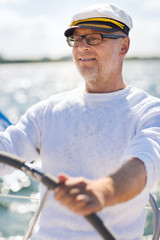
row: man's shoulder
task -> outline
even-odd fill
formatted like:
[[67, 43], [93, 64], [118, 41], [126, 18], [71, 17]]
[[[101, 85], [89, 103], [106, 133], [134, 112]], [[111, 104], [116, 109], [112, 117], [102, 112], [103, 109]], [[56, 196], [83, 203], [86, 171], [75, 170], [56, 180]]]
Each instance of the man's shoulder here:
[[51, 110], [57, 110], [67, 107], [65, 106], [73, 105], [80, 100], [77, 99], [83, 94], [83, 90], [78, 88], [71, 90], [59, 93], [57, 93], [53, 95], [47, 99], [43, 100], [38, 102], [28, 109], [25, 115], [26, 117], [26, 114], [34, 117], [35, 116], [39, 118], [41, 118], [45, 113], [49, 113], [53, 111]]
[[52, 109], [56, 107], [56, 106], [63, 105], [69, 105], [74, 104], [80, 101], [81, 98], [82, 100], [83, 92], [84, 94], [83, 88], [75, 88], [70, 90], [58, 93], [55, 94], [48, 98], [48, 99], [41, 101], [35, 105], [35, 108], [38, 109]]
[[160, 99], [157, 97], [153, 96], [145, 91], [141, 89], [135, 87], [131, 87], [130, 90], [130, 92], [127, 97], [128, 108], [129, 108], [131, 112], [138, 116], [138, 119], [143, 118], [149, 114], [150, 118], [151, 117], [154, 115], [158, 116], [159, 114], [160, 116]]
[[159, 103], [160, 105], [160, 99], [158, 97], [151, 95], [152, 94], [144, 90], [134, 86], [130, 86], [130, 88], [128, 96], [129, 99], [137, 101], [144, 101], [157, 102], [157, 104]]

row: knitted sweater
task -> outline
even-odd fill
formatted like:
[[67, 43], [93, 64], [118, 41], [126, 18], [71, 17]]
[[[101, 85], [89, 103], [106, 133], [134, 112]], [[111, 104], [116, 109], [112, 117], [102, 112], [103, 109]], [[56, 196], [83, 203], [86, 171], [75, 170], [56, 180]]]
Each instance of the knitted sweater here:
[[[160, 100], [150, 96], [143, 91], [129, 85], [125, 89], [115, 92], [103, 94], [96, 94], [86, 93], [82, 88], [63, 93], [58, 94], [31, 107], [21, 119], [17, 125], [9, 127], [6, 132], [0, 134], [0, 149], [19, 156], [29, 161], [40, 157], [42, 161], [42, 171], [56, 175], [61, 172], [74, 176], [82, 176], [91, 179], [101, 178], [114, 172], [133, 156], [142, 160], [146, 166], [147, 176], [147, 182], [146, 186], [142, 192], [132, 200], [103, 209], [99, 214], [103, 221], [116, 236], [120, 240], [137, 240], [143, 233], [145, 218], [145, 212], [144, 208], [148, 200], [148, 193], [159, 177], [160, 167]], [[42, 213], [34, 235], [31, 239], [38, 240], [98, 240], [102, 238], [96, 233], [91, 225], [81, 216], [74, 214], [54, 200], [53, 194], [51, 194]], [[5, 170], [4, 173], [8, 172], [8, 167], [1, 164], [1, 170]], [[41, 195], [44, 191], [43, 186], [41, 186]], [[36, 149], [40, 149], [40, 156], [38, 154]]]

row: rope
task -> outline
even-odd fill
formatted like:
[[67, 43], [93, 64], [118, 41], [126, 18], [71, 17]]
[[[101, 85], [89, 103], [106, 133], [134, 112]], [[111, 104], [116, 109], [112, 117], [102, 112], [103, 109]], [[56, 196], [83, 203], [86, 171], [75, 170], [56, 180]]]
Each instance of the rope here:
[[[4, 197], [18, 199], [23, 199], [34, 200], [39, 201], [39, 198], [35, 197], [25, 196], [16, 195], [4, 194], [0, 194], [0, 197]], [[149, 210], [152, 210], [152, 207], [148, 206], [144, 207]], [[158, 208], [159, 209], [160, 211], [160, 208]]]
[[[152, 207], [147, 206], [144, 208], [149, 210], [150, 208], [152, 211]], [[158, 208], [159, 209], [160, 211], [160, 208]]]
[[0, 197], [4, 197], [18, 199], [23, 199], [34, 200], [39, 201], [39, 199], [35, 197], [25, 196], [16, 195], [4, 194], [0, 194]]

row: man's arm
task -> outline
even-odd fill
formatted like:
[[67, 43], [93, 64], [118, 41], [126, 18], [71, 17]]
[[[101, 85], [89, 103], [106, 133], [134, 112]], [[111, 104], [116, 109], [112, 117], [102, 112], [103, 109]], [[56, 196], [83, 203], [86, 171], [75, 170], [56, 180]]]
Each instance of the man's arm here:
[[124, 165], [115, 173], [110, 176], [113, 182], [113, 188], [115, 192], [114, 193], [113, 199], [111, 199], [111, 205], [124, 202], [129, 200], [133, 198], [139, 194], [144, 188], [146, 184], [147, 179], [146, 170], [145, 166], [143, 162], [137, 158], [133, 158]]
[[71, 210], [78, 214], [83, 215], [87, 215], [101, 210], [105, 207], [110, 206], [127, 201], [133, 198], [139, 194], [144, 188], [146, 184], [146, 179], [147, 179], [145, 166], [143, 162], [137, 158], [133, 158], [125, 164], [116, 172], [110, 176], [95, 180], [90, 180], [83, 178], [73, 178], [62, 174], [58, 177], [60, 182], [60, 186], [55, 189], [55, 199], [59, 201], [62, 205], [67, 206]]

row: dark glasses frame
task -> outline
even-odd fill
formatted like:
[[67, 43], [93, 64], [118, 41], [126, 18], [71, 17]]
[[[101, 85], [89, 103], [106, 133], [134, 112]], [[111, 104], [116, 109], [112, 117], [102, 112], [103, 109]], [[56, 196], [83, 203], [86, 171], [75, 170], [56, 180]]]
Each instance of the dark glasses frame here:
[[[98, 45], [102, 43], [103, 38], [113, 39], [124, 38], [128, 36], [122, 35], [104, 35], [100, 33], [91, 33], [93, 34], [80, 35], [76, 35], [74, 36], [74, 35], [67, 37], [67, 42], [70, 47], [78, 47], [82, 40], [85, 39], [88, 45]], [[95, 43], [91, 43], [90, 40], [92, 40], [86, 37], [92, 35], [96, 35], [100, 36], [99, 41], [100, 42]], [[80, 41], [76, 44], [74, 41], [74, 37], [80, 37], [79, 38]]]

